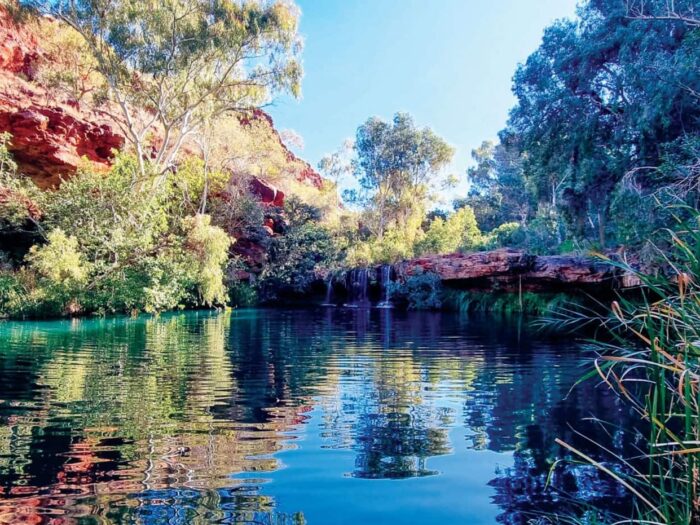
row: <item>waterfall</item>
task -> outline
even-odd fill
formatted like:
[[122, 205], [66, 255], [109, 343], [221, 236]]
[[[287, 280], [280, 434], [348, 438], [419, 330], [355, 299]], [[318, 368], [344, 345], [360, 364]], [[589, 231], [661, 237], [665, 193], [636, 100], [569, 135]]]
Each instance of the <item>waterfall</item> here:
[[381, 274], [380, 283], [382, 291], [382, 300], [377, 304], [377, 308], [392, 308], [393, 306], [390, 300], [390, 295], [389, 286], [391, 282], [391, 273], [392, 267], [389, 265], [383, 265], [381, 268]]
[[368, 270], [365, 268], [356, 268], [346, 273], [346, 287], [348, 291], [348, 302], [343, 306], [354, 308], [363, 308], [371, 306], [368, 299]]
[[369, 302], [367, 296], [368, 275], [368, 271], [365, 267], [361, 269], [358, 269], [359, 275], [358, 274], [359, 302], [360, 306], [366, 306]]
[[336, 306], [332, 303], [333, 281], [334, 276], [330, 272], [326, 281], [326, 294], [324, 302], [323, 301], [322, 306]]

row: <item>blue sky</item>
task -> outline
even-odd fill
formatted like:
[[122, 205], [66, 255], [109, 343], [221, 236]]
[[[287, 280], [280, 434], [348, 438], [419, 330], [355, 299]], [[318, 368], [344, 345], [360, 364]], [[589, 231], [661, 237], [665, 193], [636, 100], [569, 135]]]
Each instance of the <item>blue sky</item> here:
[[493, 139], [506, 122], [508, 111], [515, 102], [510, 90], [512, 76], [516, 68], [540, 43], [543, 29], [557, 18], [575, 16], [575, 0], [296, 0], [302, 11], [301, 31], [305, 39], [303, 97], [297, 101], [282, 96], [268, 110], [275, 120], [278, 129], [293, 129], [303, 137], [305, 146], [299, 154], [315, 166], [322, 156], [337, 149], [345, 139], [353, 137], [357, 127], [372, 115], [389, 119], [396, 111], [406, 111], [413, 115], [418, 125], [431, 127], [457, 149], [450, 172], [462, 177], [470, 161], [470, 151], [486, 139]]

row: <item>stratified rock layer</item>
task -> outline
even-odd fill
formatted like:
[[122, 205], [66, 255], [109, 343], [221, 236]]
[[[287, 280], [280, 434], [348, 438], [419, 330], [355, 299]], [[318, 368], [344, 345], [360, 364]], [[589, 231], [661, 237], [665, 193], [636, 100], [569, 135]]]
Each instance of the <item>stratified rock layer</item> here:
[[605, 288], [609, 289], [623, 285], [623, 274], [612, 265], [597, 261], [593, 258], [563, 255], [553, 256], [539, 256], [531, 255], [519, 250], [501, 249], [467, 254], [454, 254], [426, 256], [397, 264], [397, 270], [400, 275], [413, 275], [419, 267], [424, 271], [434, 272], [445, 282], [468, 288], [484, 288], [507, 290], [539, 290]]
[[12, 137], [9, 148], [18, 164], [22, 173], [32, 178], [39, 187], [46, 188], [60, 184], [61, 179], [74, 173], [82, 163], [89, 162], [106, 169], [110, 164], [115, 150], [121, 149], [126, 141], [111, 122], [97, 113], [86, 108], [81, 109], [75, 101], [61, 100], [34, 81], [37, 62], [44, 54], [36, 37], [27, 26], [15, 21], [7, 9], [0, 6], [0, 132], [9, 132]]

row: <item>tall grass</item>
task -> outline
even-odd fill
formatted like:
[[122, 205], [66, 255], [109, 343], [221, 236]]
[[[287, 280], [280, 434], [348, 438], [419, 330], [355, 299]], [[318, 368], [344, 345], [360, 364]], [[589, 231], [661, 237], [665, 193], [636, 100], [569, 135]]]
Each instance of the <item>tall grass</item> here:
[[476, 291], [468, 290], [446, 289], [443, 293], [443, 305], [446, 309], [466, 313], [500, 313], [507, 314], [522, 313], [534, 315], [545, 315], [564, 307], [572, 307], [581, 299], [570, 295], [559, 293], [525, 292], [521, 293], [513, 292]]
[[[658, 251], [663, 260], [663, 270], [654, 275], [639, 273], [625, 263], [611, 262], [638, 276], [641, 283], [641, 299], [629, 300], [622, 298], [612, 303], [609, 316], [596, 320], [608, 335], [604, 343], [600, 339], [590, 342], [597, 352], [592, 371], [583, 379], [599, 378], [635, 410], [645, 434], [639, 446], [639, 453], [631, 457], [610, 457], [616, 468], [597, 462], [568, 443], [558, 440], [559, 444], [568, 450], [573, 458], [590, 462], [614, 478], [630, 492], [635, 503], [633, 515], [616, 523], [634, 523], [688, 525], [700, 523], [700, 393], [700, 212], [692, 212], [692, 218], [675, 231], [668, 232], [671, 243], [670, 250]], [[554, 321], [565, 323], [576, 322], [576, 317], [567, 312]], [[590, 323], [591, 317], [585, 317], [577, 320]]]

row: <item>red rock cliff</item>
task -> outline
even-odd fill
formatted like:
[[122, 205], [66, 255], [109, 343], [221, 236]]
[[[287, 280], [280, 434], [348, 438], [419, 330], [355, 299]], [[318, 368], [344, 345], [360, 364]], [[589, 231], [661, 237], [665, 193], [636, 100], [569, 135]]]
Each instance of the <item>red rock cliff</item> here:
[[[102, 112], [77, 104], [74, 100], [61, 99], [57, 93], [48, 90], [34, 79], [40, 59], [51, 59], [41, 47], [40, 36], [34, 34], [38, 25], [21, 23], [15, 20], [8, 9], [0, 4], [0, 132], [9, 132], [12, 136], [10, 149], [20, 167], [21, 172], [29, 176], [42, 188], [48, 188], [59, 184], [62, 177], [67, 177], [74, 173], [85, 158], [97, 167], [107, 169], [113, 158], [114, 151], [123, 148], [126, 141], [117, 124]], [[297, 171], [297, 179], [318, 188], [322, 185], [321, 176], [306, 162], [298, 158], [285, 146], [274, 127], [271, 117], [261, 110], [255, 110], [250, 117], [242, 117], [241, 121], [254, 119], [267, 123], [279, 141], [289, 161], [300, 164], [302, 169]], [[283, 195], [277, 195], [275, 204], [281, 204]], [[45, 18], [42, 23], [58, 23]]]
[[567, 255], [539, 256], [531, 255], [519, 250], [509, 249], [499, 249], [490, 251], [462, 254], [458, 253], [423, 257], [397, 264], [397, 272], [401, 275], [410, 275], [416, 272], [417, 268], [436, 273], [444, 282], [451, 282], [464, 288], [483, 289], [497, 289], [506, 291], [529, 290], [578, 289], [624, 287], [628, 285], [623, 274], [613, 266], [588, 257], [571, 256]]
[[109, 121], [93, 111], [77, 109], [72, 101], [56, 99], [54, 95], [34, 81], [37, 61], [44, 53], [37, 38], [26, 25], [16, 22], [6, 8], [0, 6], [0, 132], [8, 132], [12, 135], [11, 150], [22, 172], [31, 177], [40, 187], [47, 188], [60, 183], [60, 178], [74, 173], [84, 158], [100, 167], [107, 168], [113, 156], [113, 150], [122, 148], [125, 142], [123, 137]]

